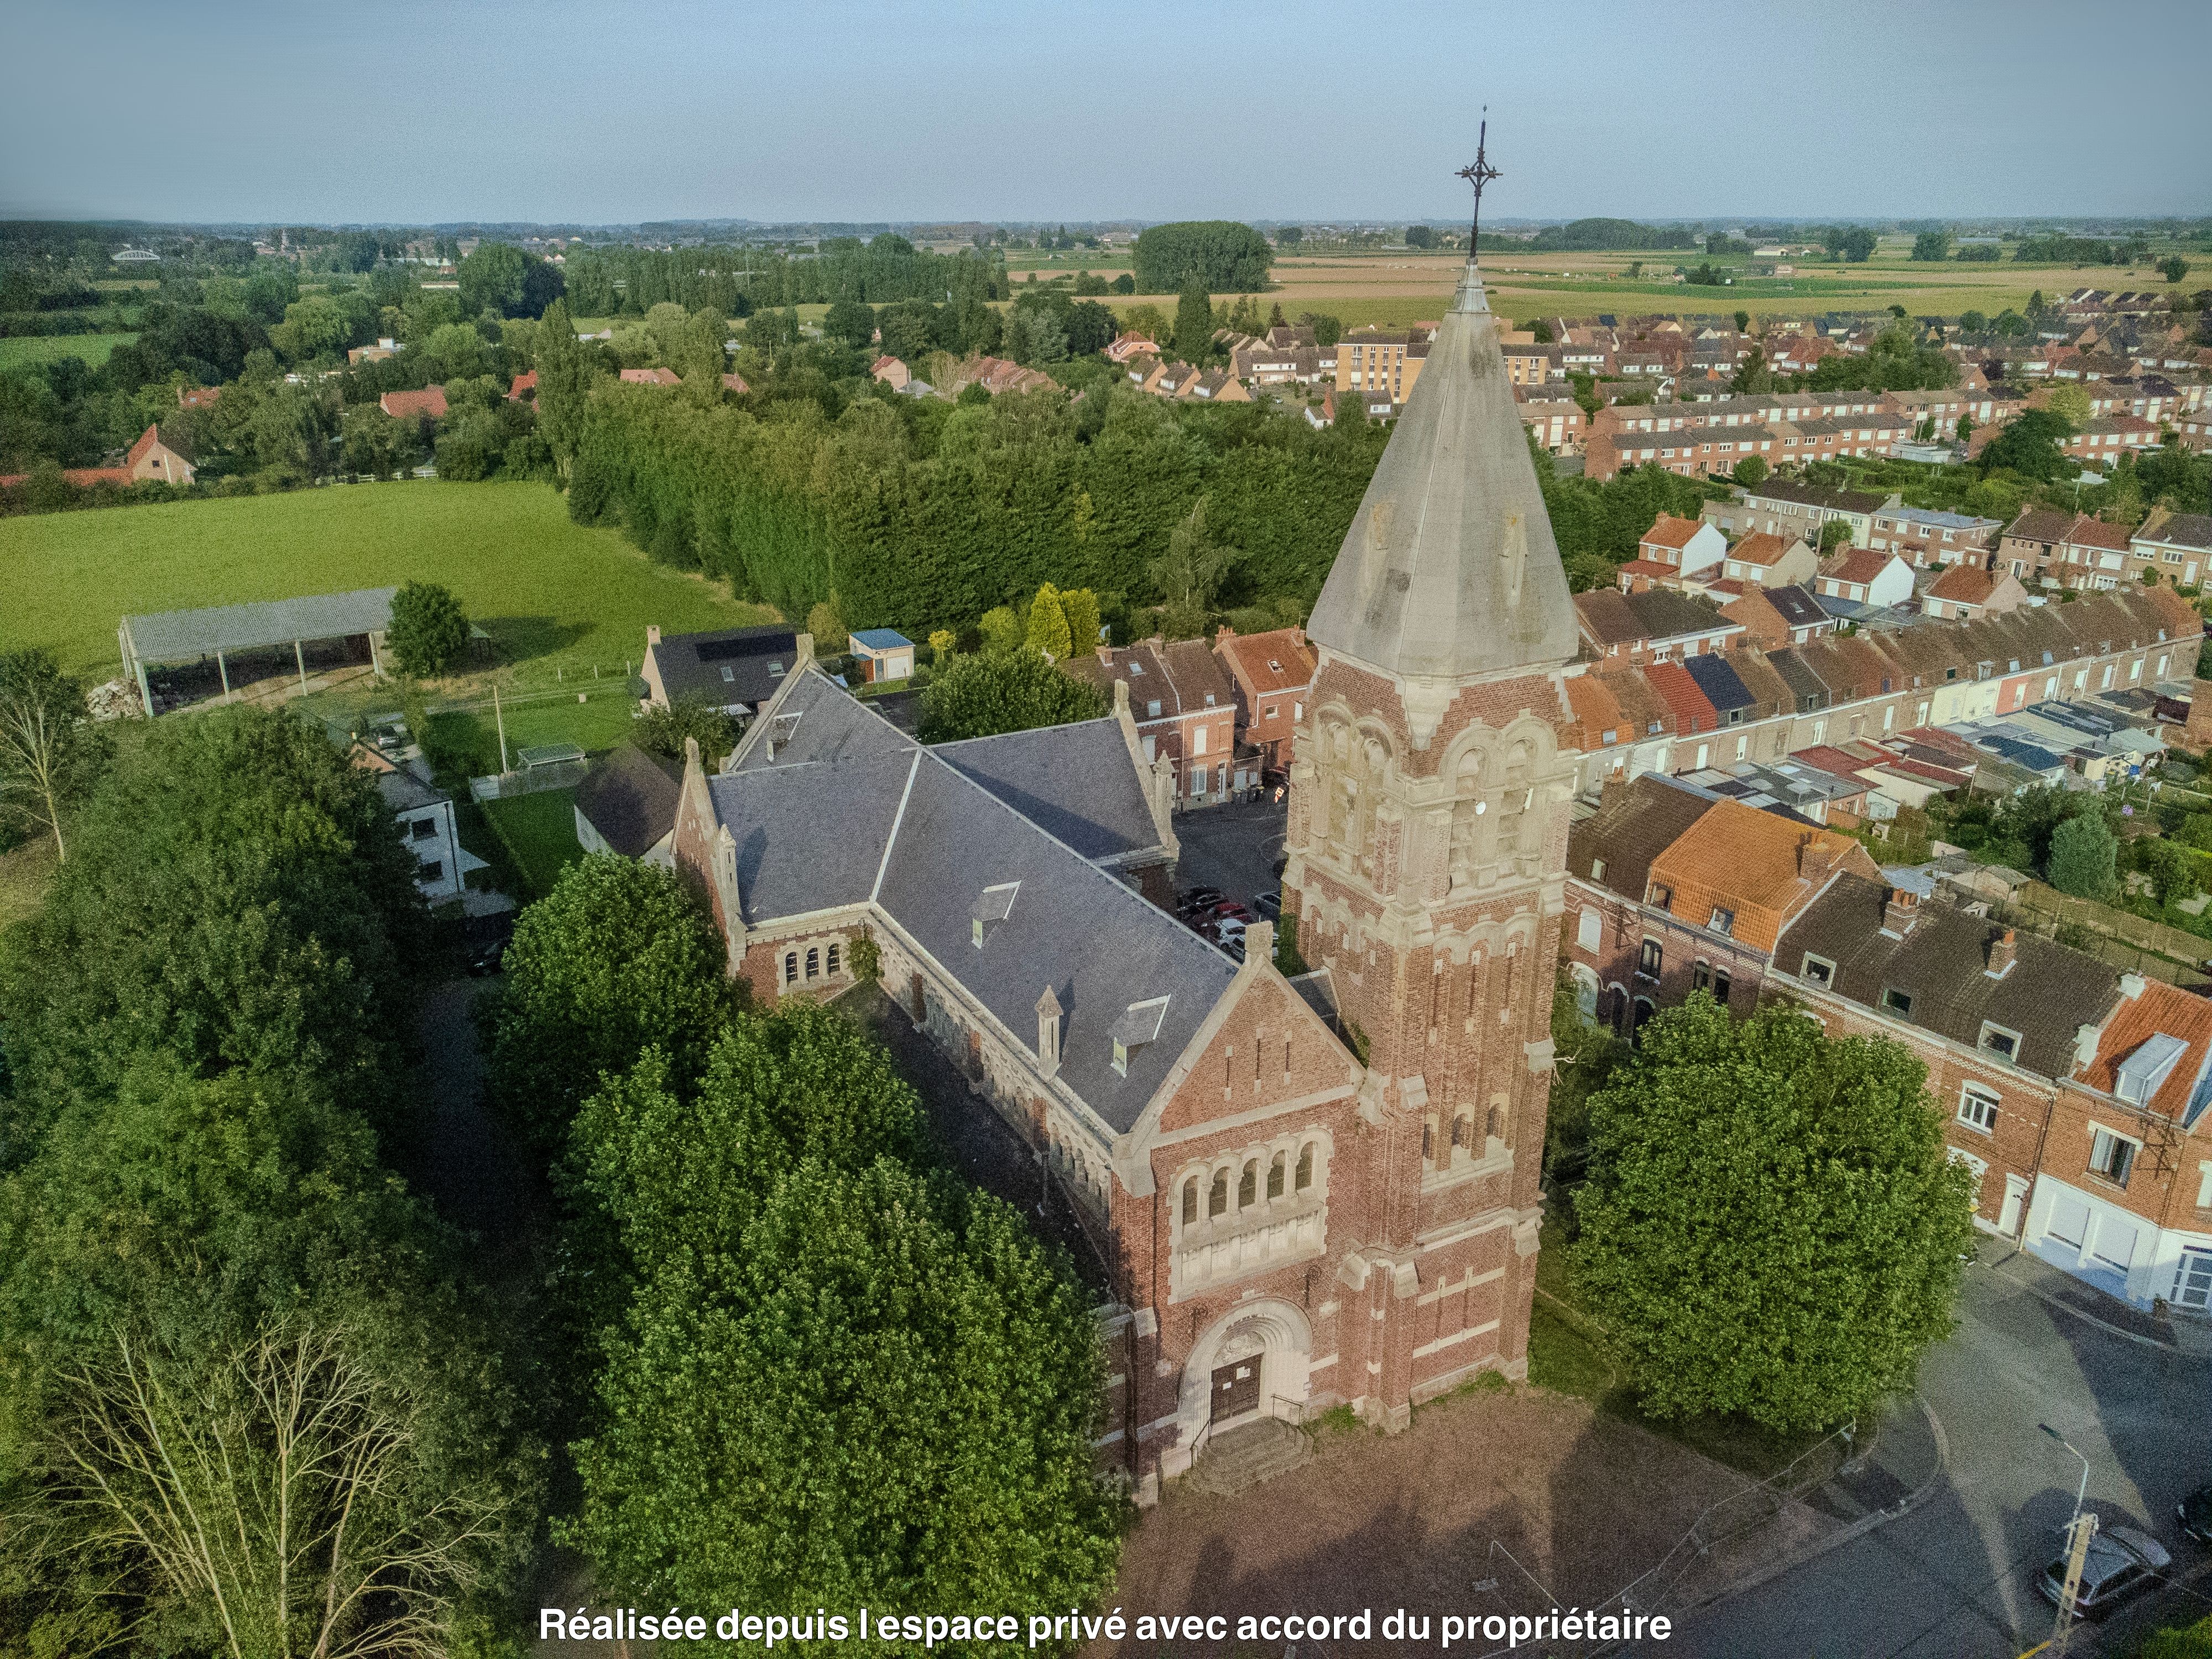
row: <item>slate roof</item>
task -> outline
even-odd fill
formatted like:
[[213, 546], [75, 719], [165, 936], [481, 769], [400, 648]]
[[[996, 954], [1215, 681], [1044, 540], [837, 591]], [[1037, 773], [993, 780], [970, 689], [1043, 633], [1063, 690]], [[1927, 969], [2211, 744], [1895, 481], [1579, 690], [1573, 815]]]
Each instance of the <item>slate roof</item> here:
[[2212, 550], [2212, 514], [2178, 514], [2168, 517], [2154, 527], [2148, 526], [2137, 532], [2139, 538], [2162, 544], [2203, 550]]
[[2118, 971], [2099, 961], [2032, 934], [2016, 935], [2017, 961], [2000, 979], [1987, 973], [1990, 945], [2008, 931], [2001, 925], [1939, 902], [1917, 906], [1917, 919], [1902, 939], [1883, 934], [1883, 907], [1890, 889], [1882, 882], [1845, 873], [1783, 933], [1774, 957], [1778, 969], [1796, 975], [1808, 951], [1837, 963], [1832, 990], [1861, 1006], [1879, 1009], [1883, 990], [1894, 988], [1912, 1000], [1909, 1014], [1885, 1009], [1886, 1015], [1975, 1048], [1985, 1019], [2021, 1035], [2018, 1064], [2046, 1078], [2062, 1078], [2070, 1070], [2078, 1027], [2100, 1022], [2118, 996]]
[[1159, 846], [1159, 835], [1118, 720], [1109, 718], [940, 744], [932, 752], [1089, 860], [1103, 861]]
[[415, 810], [447, 802], [451, 797], [423, 782], [404, 769], [395, 769], [378, 773], [376, 779], [377, 786], [388, 808], [395, 812]]
[[1811, 592], [1800, 584], [1786, 584], [1765, 588], [1765, 597], [1791, 627], [1824, 624], [1831, 618]]
[[673, 829], [680, 790], [681, 766], [625, 742], [593, 763], [574, 794], [575, 807], [610, 847], [627, 857], [641, 857]]
[[1604, 586], [1575, 596], [1574, 605], [1583, 630], [1600, 644], [1615, 644], [1643, 640], [1668, 640], [1737, 628], [1708, 601], [1670, 589], [1656, 587], [1632, 594], [1623, 594], [1616, 588]]
[[1718, 714], [1725, 716], [1729, 711], [1755, 707], [1759, 700], [1725, 658], [1708, 653], [1684, 659], [1681, 665]]
[[[872, 901], [1025, 1047], [1034, 1044], [1037, 995], [1049, 985], [1064, 1011], [1060, 1078], [1113, 1132], [1128, 1131], [1236, 975], [1237, 965], [1221, 951], [1141, 896], [963, 769], [992, 739], [948, 746], [960, 756], [917, 744], [810, 667], [776, 712], [799, 715], [773, 762], [765, 758], [767, 721], [750, 732], [736, 771], [708, 781], [718, 816], [736, 842], [740, 906], [747, 924]], [[1125, 1077], [1112, 1070], [1110, 1032], [1133, 1004], [1166, 998], [1157, 1039], [1133, 1051]], [[1111, 726], [1120, 769], [1134, 772], [1115, 722], [1091, 722], [1019, 735], [1024, 750], [1041, 754], [1058, 738], [1080, 746], [1098, 743], [1095, 728]], [[987, 921], [982, 946], [973, 944], [974, 907], [982, 889], [1018, 883], [1003, 919]], [[1013, 749], [985, 758], [1002, 775], [1019, 771]]]
[[784, 675], [795, 666], [796, 631], [787, 627], [772, 625], [706, 633], [668, 635], [647, 647], [658, 667], [664, 689], [672, 702], [694, 697], [715, 708], [741, 704], [750, 709], [771, 697]]

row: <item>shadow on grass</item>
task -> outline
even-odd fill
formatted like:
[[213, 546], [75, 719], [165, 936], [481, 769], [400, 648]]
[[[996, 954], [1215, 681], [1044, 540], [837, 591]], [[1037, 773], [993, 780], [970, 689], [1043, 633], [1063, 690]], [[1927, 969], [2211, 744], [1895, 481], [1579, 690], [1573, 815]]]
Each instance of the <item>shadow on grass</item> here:
[[592, 631], [588, 625], [544, 616], [513, 616], [476, 619], [477, 624], [490, 636], [500, 659], [512, 665], [573, 648]]

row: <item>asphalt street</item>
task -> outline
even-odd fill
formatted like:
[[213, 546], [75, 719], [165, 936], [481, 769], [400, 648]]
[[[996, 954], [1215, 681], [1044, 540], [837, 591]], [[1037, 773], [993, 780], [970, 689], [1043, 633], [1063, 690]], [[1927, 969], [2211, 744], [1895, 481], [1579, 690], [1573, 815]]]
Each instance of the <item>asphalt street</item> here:
[[1943, 1430], [1947, 1468], [1929, 1496], [1910, 1512], [1777, 1578], [1687, 1617], [1671, 1642], [1643, 1652], [1711, 1659], [2014, 1659], [2051, 1635], [2052, 1611], [2033, 1586], [2072, 1511], [2082, 1465], [2039, 1428], [2046, 1423], [2090, 1460], [2087, 1503], [2106, 1522], [2136, 1526], [2161, 1540], [2174, 1557], [2174, 1583], [2121, 1608], [2074, 1642], [2073, 1652], [2125, 1652], [2143, 1629], [2212, 1613], [2212, 1553], [2181, 1539], [2172, 1512], [2184, 1492], [2212, 1479], [2212, 1363], [2103, 1329], [2034, 1293], [2059, 1277], [2031, 1258], [1988, 1248], [1966, 1275], [1956, 1333], [1926, 1356], [1920, 1386]]

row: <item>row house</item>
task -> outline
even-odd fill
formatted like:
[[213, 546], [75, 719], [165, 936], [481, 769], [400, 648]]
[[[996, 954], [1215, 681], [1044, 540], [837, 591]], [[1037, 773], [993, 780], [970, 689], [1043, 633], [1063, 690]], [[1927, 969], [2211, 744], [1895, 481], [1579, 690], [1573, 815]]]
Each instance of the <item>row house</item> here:
[[[1614, 658], [1584, 661], [1579, 672], [1597, 684], [1569, 679], [1570, 726], [1576, 731], [1577, 789], [1594, 793], [1607, 777], [1686, 771], [1698, 765], [1747, 760], [1770, 764], [1819, 744], [1887, 740], [1908, 732], [1996, 717], [2043, 702], [2064, 702], [2118, 690], [2146, 690], [2192, 676], [2203, 619], [2169, 587], [2138, 586], [2085, 595], [2079, 602], [1990, 613], [1957, 625], [1822, 635], [1785, 645], [1735, 643], [1722, 658], [1693, 658], [1684, 665], [1697, 675], [1711, 673], [1707, 662], [1724, 666], [1748, 695], [1723, 715], [1726, 745], [1700, 763], [1666, 702], [1646, 683], [1646, 670]], [[1790, 590], [1769, 590], [1730, 604], [1723, 613], [1746, 623], [1747, 641], [1759, 637], [1742, 607]]]
[[1955, 388], [1893, 391], [1885, 395], [1894, 410], [1913, 421], [1916, 432], [1926, 422], [1930, 436], [1939, 441], [1955, 432], [1960, 419], [1966, 419], [1975, 428], [2001, 423], [2016, 411], [2018, 404], [1986, 391], [1971, 392]]
[[1554, 455], [1577, 453], [1583, 446], [1587, 418], [1582, 407], [1571, 398], [1531, 387], [1516, 388], [1516, 400], [1523, 425], [1538, 444]]
[[1912, 568], [1895, 552], [1854, 546], [1833, 556], [1822, 567], [1814, 586], [1817, 595], [1869, 606], [1885, 607], [1901, 605], [1913, 597]]
[[2176, 514], [2163, 507], [2154, 509], [2130, 539], [2127, 576], [2140, 582], [2150, 572], [2160, 580], [2186, 588], [2199, 586], [2201, 574], [2212, 568], [2212, 514]]
[[1818, 598], [1805, 586], [1791, 583], [1765, 588], [1753, 584], [1726, 598], [1723, 613], [1744, 626], [1748, 641], [1771, 651], [1805, 643], [1838, 631], [1840, 619], [1820, 603]]
[[2108, 466], [2124, 451], [2142, 452], [2159, 448], [2163, 440], [2159, 422], [2132, 415], [2113, 415], [2092, 417], [2059, 445], [2064, 453], [2090, 465]]
[[1403, 405], [1417, 381], [1430, 349], [1427, 331], [1414, 329], [1397, 331], [1363, 331], [1341, 337], [1337, 346], [1336, 389], [1340, 390], [1388, 391], [1394, 404]]
[[1945, 568], [1922, 591], [1922, 613], [1934, 619], [1964, 622], [2014, 609], [2027, 601], [2027, 592], [2018, 578], [2004, 569], [1993, 572], [1974, 563], [1960, 562]]
[[1564, 959], [1584, 1018], [1629, 1037], [1653, 1014], [1701, 990], [1740, 1015], [1755, 1008], [1780, 933], [1844, 871], [1878, 878], [1879, 870], [1862, 844], [1838, 832], [1814, 827], [1678, 780], [1650, 775], [1607, 787], [1594, 813], [1570, 830]]
[[1896, 552], [1916, 568], [1960, 562], [1986, 563], [1993, 539], [2002, 526], [1997, 520], [1973, 515], [1896, 505], [1881, 509], [1873, 515], [1867, 545], [1874, 550]]
[[1509, 380], [1515, 387], [1540, 386], [1567, 378], [1558, 347], [1548, 344], [1506, 343], [1501, 348]]
[[1289, 765], [1291, 734], [1303, 719], [1318, 659], [1300, 628], [1293, 627], [1242, 636], [1225, 623], [1218, 630], [1213, 650], [1231, 685], [1236, 708], [1236, 738], [1240, 755], [1249, 755], [1256, 769], [1285, 769]]
[[1900, 1042], [1923, 1060], [1945, 1122], [1948, 1153], [1973, 1176], [1976, 1225], [2139, 1307], [2160, 1299], [2200, 1312], [2212, 1302], [2212, 1140], [2204, 1109], [2212, 1097], [2212, 1002], [2172, 986], [2118, 971], [2103, 962], [1865, 872], [1844, 872], [1781, 933], [1767, 984], [1793, 999], [1832, 1036], [1876, 1036]]
[[2212, 414], [2197, 413], [2185, 415], [2173, 423], [2176, 433], [2184, 446], [2194, 452], [2201, 453], [2212, 450]]
[[1098, 646], [1092, 655], [1074, 654], [1061, 665], [1065, 672], [1095, 685], [1114, 698], [1127, 695], [1144, 762], [1166, 761], [1173, 766], [1173, 799], [1179, 807], [1218, 804], [1232, 793], [1236, 750], [1237, 705], [1234, 690], [1212, 653], [1199, 641], [1165, 641], [1157, 637], [1123, 647]]
[[1771, 478], [1728, 501], [1706, 502], [1700, 516], [1731, 535], [1757, 532], [1804, 539], [1817, 548], [1823, 526], [1831, 522], [1844, 522], [1850, 526], [1850, 542], [1857, 546], [1871, 546], [1875, 516], [1901, 506], [1901, 497], [1893, 493], [1886, 497], [1863, 491], [1833, 489]]
[[2131, 538], [2126, 528], [2104, 522], [2089, 514], [2041, 507], [2022, 514], [2000, 539], [1996, 562], [2026, 582], [2047, 588], [2109, 592], [2121, 586], [2128, 576]]
[[1596, 657], [1634, 663], [1657, 663], [1723, 650], [1744, 630], [1711, 602], [1666, 588], [1655, 587], [1628, 594], [1613, 588], [1596, 588], [1574, 597], [1578, 630], [1587, 648]]

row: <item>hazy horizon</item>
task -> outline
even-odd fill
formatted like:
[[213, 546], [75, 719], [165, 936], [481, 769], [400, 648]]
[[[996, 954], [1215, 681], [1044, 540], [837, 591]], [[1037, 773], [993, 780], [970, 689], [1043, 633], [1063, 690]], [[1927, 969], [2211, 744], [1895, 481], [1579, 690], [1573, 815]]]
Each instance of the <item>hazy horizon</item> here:
[[1886, 0], [1787, 18], [1750, 0], [1694, 0], [1663, 13], [1615, 0], [1528, 15], [1493, 4], [1388, 0], [1351, 16], [1310, 0], [1258, 9], [1137, 0], [1030, 9], [993, 0], [902, 7], [881, 0], [821, 0], [811, 6], [544, 3], [528, 13], [476, 0], [310, 12], [258, 0], [210, 5], [181, 33], [174, 9], [129, 0], [96, 10], [37, 0], [17, 9], [15, 92], [0, 112], [0, 211], [8, 216], [180, 224], [558, 225], [579, 228], [742, 218], [764, 224], [1152, 222], [1187, 217], [1378, 223], [1455, 220], [1483, 102], [1502, 179], [1486, 200], [1501, 222], [1617, 216], [1650, 221], [2190, 217], [2212, 211], [2212, 101], [2204, 95], [2212, 9], [2193, 0], [2117, 0], [2097, 16], [2098, 51], [2081, 49], [2079, 11], [2045, 0], [1971, 0], [1938, 12]]

